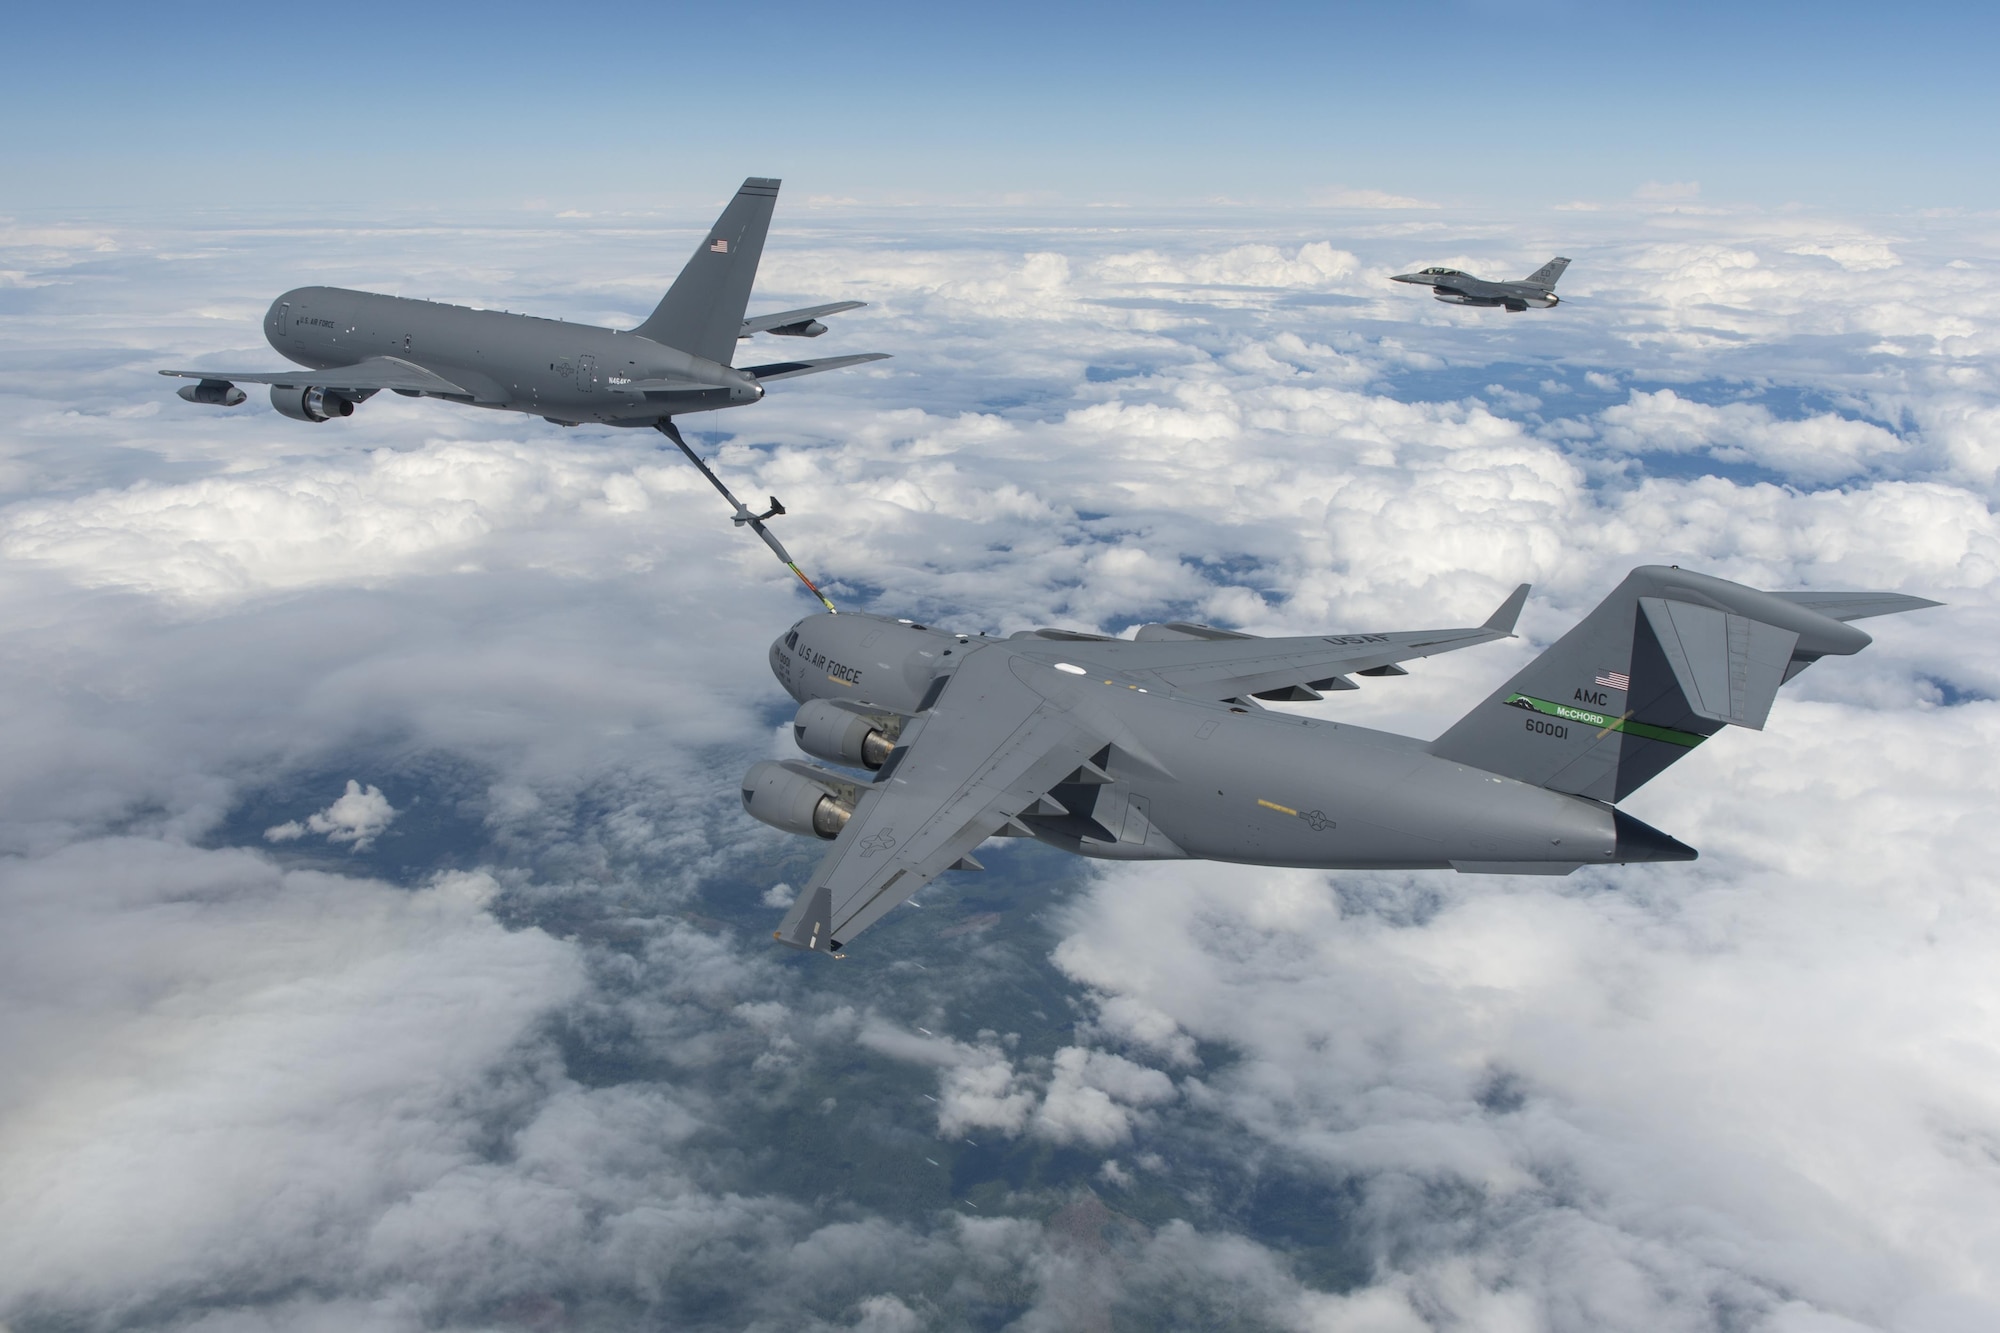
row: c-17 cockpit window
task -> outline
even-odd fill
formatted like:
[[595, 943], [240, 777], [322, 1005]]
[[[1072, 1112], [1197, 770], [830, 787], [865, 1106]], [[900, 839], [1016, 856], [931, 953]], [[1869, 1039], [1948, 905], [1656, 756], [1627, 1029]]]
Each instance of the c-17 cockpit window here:
[[793, 651], [796, 647], [799, 633], [796, 627], [786, 636], [786, 648]]

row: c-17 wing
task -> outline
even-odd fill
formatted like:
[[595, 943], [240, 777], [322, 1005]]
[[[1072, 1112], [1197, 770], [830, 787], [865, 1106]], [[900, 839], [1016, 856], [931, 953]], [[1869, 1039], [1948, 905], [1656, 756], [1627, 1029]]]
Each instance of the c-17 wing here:
[[1069, 705], [1032, 689], [1027, 678], [1051, 670], [996, 647], [970, 654], [949, 679], [935, 704], [910, 725], [775, 933], [777, 940], [797, 948], [839, 953], [842, 946], [1021, 814], [1040, 804], [1047, 792], [1086, 764], [1106, 744], [1069, 716]]
[[1107, 640], [1066, 643], [1064, 648], [1080, 662], [1092, 662], [1132, 677], [1149, 678], [1178, 692], [1214, 699], [1256, 696], [1303, 702], [1320, 697], [1316, 691], [1353, 689], [1348, 673], [1404, 674], [1393, 664], [1510, 637], [1531, 585], [1521, 584], [1482, 626], [1452, 629], [1282, 638], [1258, 638], [1192, 625], [1142, 628], [1140, 641]]
[[470, 391], [410, 361], [390, 356], [374, 356], [349, 365], [317, 370], [299, 368], [276, 372], [256, 372], [238, 373], [184, 370], [160, 370], [161, 375], [218, 382], [246, 383], [301, 388], [309, 387], [335, 391], [372, 392], [386, 389], [414, 393], [467, 395]]

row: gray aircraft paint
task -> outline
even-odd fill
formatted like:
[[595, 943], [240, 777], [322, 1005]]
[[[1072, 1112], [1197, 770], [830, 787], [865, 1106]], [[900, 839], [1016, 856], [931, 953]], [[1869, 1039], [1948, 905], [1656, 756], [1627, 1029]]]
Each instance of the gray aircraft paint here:
[[343, 416], [381, 390], [536, 415], [564, 425], [592, 422], [621, 426], [651, 426], [663, 418], [757, 402], [767, 382], [884, 358], [872, 354], [732, 367], [737, 340], [752, 333], [812, 337], [826, 330], [816, 317], [858, 307], [857, 301], [744, 319], [780, 182], [750, 177], [718, 219], [651, 316], [634, 330], [624, 331], [498, 311], [475, 309], [331, 287], [296, 288], [275, 299], [263, 322], [268, 343], [303, 369], [272, 372], [161, 371], [202, 382], [180, 392], [189, 401], [232, 407], [244, 399], [234, 382], [270, 384], [273, 404], [287, 415], [308, 421]]
[[[801, 708], [795, 730], [805, 746], [810, 729], [836, 749], [878, 728], [874, 755], [888, 754], [872, 781], [796, 761], [758, 765], [744, 781], [745, 807], [763, 818], [782, 796], [795, 832], [823, 793], [838, 806], [820, 836], [867, 817], [869, 796], [909, 782], [915, 754], [952, 747], [955, 737], [932, 726], [969, 663], [1002, 655], [1010, 675], [1095, 751], [1071, 772], [1003, 807], [1004, 829], [1089, 857], [1136, 860], [1188, 858], [1321, 869], [1454, 869], [1465, 872], [1563, 874], [1585, 865], [1694, 859], [1694, 851], [1613, 805], [1725, 725], [1761, 726], [1775, 689], [1821, 656], [1853, 654], [1872, 640], [1846, 621], [1937, 604], [1890, 593], [1768, 593], [1700, 574], [1658, 566], [1636, 569], [1589, 616], [1434, 742], [1259, 708], [1246, 689], [1287, 698], [1276, 671], [1241, 678], [1199, 671], [1205, 653], [1221, 663], [1264, 648], [1277, 656], [1349, 653], [1367, 675], [1400, 674], [1389, 663], [1506, 636], [1525, 590], [1481, 629], [1256, 641], [1199, 626], [1148, 626], [1135, 641], [1042, 631], [994, 641], [856, 613], [807, 617], [770, 647], [770, 667]], [[846, 844], [837, 841], [778, 934], [786, 944], [835, 950], [929, 876], [890, 881], [887, 900], [843, 917], [820, 884]], [[1026, 721], [1001, 746], [1034, 744]], [[1295, 687], [1340, 688], [1325, 677]]]
[[1571, 260], [1557, 256], [1524, 280], [1509, 282], [1488, 281], [1451, 268], [1433, 267], [1414, 273], [1392, 276], [1393, 281], [1431, 286], [1435, 299], [1449, 303], [1485, 307], [1497, 307], [1518, 313], [1530, 308], [1551, 308], [1561, 303], [1553, 289]]

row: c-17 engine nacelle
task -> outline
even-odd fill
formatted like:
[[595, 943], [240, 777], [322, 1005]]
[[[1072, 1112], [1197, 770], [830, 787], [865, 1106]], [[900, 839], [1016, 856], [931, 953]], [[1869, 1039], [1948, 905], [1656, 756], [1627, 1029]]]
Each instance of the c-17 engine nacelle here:
[[853, 813], [860, 787], [829, 772], [818, 778], [807, 774], [820, 772], [802, 764], [796, 767], [766, 760], [753, 766], [742, 779], [741, 794], [745, 811], [762, 822], [792, 834], [835, 840]]
[[800, 707], [793, 723], [795, 743], [807, 753], [830, 762], [879, 771], [894, 747], [903, 725], [900, 715], [856, 713], [828, 700], [811, 700]]
[[273, 385], [270, 392], [273, 407], [282, 415], [297, 420], [311, 422], [322, 422], [335, 417], [348, 417], [354, 413], [354, 401], [317, 387], [291, 388]]

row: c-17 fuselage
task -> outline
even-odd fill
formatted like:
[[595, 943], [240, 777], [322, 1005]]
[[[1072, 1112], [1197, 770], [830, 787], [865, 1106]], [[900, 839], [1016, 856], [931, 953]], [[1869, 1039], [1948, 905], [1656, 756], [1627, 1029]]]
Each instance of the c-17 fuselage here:
[[1084, 856], [1131, 860], [1192, 858], [1294, 867], [1563, 874], [1584, 866], [1693, 859], [1693, 850], [1617, 809], [1617, 803], [1728, 725], [1760, 729], [1781, 685], [1820, 657], [1856, 653], [1871, 640], [1847, 622], [1935, 604], [1895, 593], [1767, 592], [1673, 567], [1638, 567], [1573, 629], [1433, 741], [1263, 709], [1257, 699], [1305, 701], [1358, 686], [1349, 677], [1406, 675], [1398, 663], [1508, 636], [1529, 590], [1525, 584], [1479, 627], [1266, 639], [1194, 624], [1143, 625], [1132, 640], [1044, 629], [993, 640], [856, 614], [809, 616], [770, 647], [770, 667], [795, 701], [794, 740], [808, 756], [874, 774], [854, 777], [796, 760], [757, 763], [740, 784], [746, 812], [768, 824], [830, 843], [775, 935], [793, 948], [835, 952], [941, 872], [979, 867], [972, 853], [990, 836], [1029, 836]]
[[[1120, 656], [1144, 654], [1148, 644], [1114, 640], [1067, 644], [1028, 635], [994, 642], [857, 614], [811, 616], [770, 647], [770, 665], [798, 701], [861, 699], [916, 714], [937, 672], [968, 652], [1015, 656], [1014, 673], [1040, 692], [1064, 697], [1103, 732], [1136, 738], [1133, 746], [1112, 746], [1105, 783], [1051, 789], [1064, 814], [1029, 815], [1018, 821], [1032, 836], [1078, 855], [1119, 860], [1192, 859], [1316, 868], [1534, 868], [1636, 860], [1691, 859], [1695, 853], [1606, 805], [1496, 775], [1430, 753], [1427, 742], [1393, 733], [1163, 690], [1157, 680], [1118, 671]], [[1085, 676], [1067, 668], [1079, 658], [1091, 664]]]

